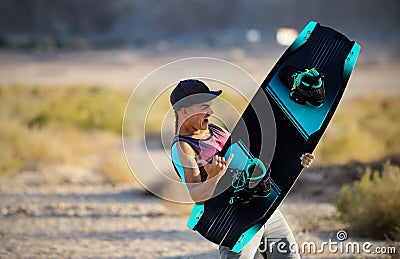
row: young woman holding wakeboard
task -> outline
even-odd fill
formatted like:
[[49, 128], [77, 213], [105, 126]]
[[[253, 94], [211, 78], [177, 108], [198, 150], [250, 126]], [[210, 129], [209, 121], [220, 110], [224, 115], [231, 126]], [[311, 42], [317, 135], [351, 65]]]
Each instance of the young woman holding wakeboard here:
[[[175, 137], [172, 148], [179, 154], [180, 166], [173, 161], [174, 166], [183, 183], [185, 184], [194, 202], [198, 203], [202, 203], [211, 198], [218, 182], [226, 171], [233, 157], [232, 153], [227, 160], [222, 156], [220, 156], [220, 152], [229, 137], [229, 133], [224, 129], [216, 125], [209, 123], [209, 117], [213, 114], [212, 105], [212, 100], [221, 94], [223, 90], [212, 91], [202, 82], [198, 80], [191, 79], [180, 81], [170, 95], [170, 101], [173, 107], [176, 119], [175, 128]], [[240, 253], [232, 252], [228, 247], [220, 246], [219, 251], [221, 258], [253, 258], [263, 238], [271, 238], [282, 240], [288, 244], [293, 244], [295, 240], [290, 228], [278, 208], [268, 221], [244, 248]], [[276, 248], [273, 254], [269, 253], [270, 248], [265, 250], [264, 257], [275, 258], [275, 256], [287, 258], [300, 258], [299, 254], [294, 252], [290, 252], [286, 254], [276, 254]], [[299, 158], [303, 167], [308, 168], [316, 157], [312, 154], [306, 153]], [[178, 165], [182, 168], [181, 173], [177, 170]]]

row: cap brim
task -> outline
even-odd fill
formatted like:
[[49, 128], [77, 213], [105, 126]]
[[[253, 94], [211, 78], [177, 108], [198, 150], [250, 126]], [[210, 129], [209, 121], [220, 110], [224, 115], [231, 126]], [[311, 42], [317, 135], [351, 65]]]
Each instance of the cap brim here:
[[218, 97], [222, 92], [222, 90], [214, 90], [207, 93], [203, 93], [195, 94], [191, 96], [186, 97], [175, 104], [172, 106], [176, 109], [179, 109], [183, 107], [187, 107], [194, 104], [198, 104], [210, 101]]
[[222, 90], [213, 90], [203, 96], [198, 96], [194, 102], [192, 103], [195, 104], [196, 104], [210, 101], [214, 99], [219, 96], [222, 92]]
[[219, 96], [222, 92], [222, 90], [212, 90], [214, 91], [210, 91], [210, 94], [217, 96]]

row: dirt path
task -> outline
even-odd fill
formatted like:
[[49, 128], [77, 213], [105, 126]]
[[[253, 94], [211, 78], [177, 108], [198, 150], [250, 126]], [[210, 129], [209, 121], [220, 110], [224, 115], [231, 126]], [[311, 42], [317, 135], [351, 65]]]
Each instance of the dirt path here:
[[138, 186], [132, 185], [113, 186], [104, 182], [102, 178], [92, 172], [81, 169], [69, 168], [56, 172], [49, 176], [49, 172], [23, 172], [13, 177], [0, 179], [0, 257], [90, 257], [168, 258], [177, 258], [181, 256], [197, 258], [214, 258], [217, 254], [216, 246], [208, 242], [186, 227], [186, 217], [178, 217], [168, 216], [160, 200], [144, 194]]
[[[137, 184], [119, 185], [108, 184], [100, 175], [84, 169], [67, 167], [69, 168], [57, 168], [47, 172], [25, 171], [11, 177], [0, 178], [0, 258], [31, 257], [46, 258], [50, 257], [119, 258], [218, 258], [218, 247], [186, 227], [187, 216], [173, 216], [163, 205], [162, 201], [152, 196], [146, 195]], [[324, 202], [311, 202], [298, 196], [288, 198], [280, 208], [290, 225], [299, 244], [312, 241], [319, 243], [333, 237], [341, 225], [324, 220], [335, 213], [334, 205]], [[343, 254], [332, 255], [326, 254], [304, 254], [302, 258], [342, 258]]]

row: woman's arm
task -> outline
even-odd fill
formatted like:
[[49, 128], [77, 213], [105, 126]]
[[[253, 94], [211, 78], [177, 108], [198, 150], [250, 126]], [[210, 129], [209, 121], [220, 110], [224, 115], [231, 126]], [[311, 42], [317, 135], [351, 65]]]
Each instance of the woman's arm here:
[[[201, 181], [201, 176], [198, 163], [195, 158], [196, 154], [192, 147], [187, 143], [183, 141], [178, 141], [177, 146], [178, 152], [181, 163], [184, 170], [184, 178], [190, 194], [193, 201], [197, 203], [201, 203], [211, 198], [215, 190], [217, 183], [224, 174], [233, 157], [232, 153], [228, 160], [226, 160], [224, 158], [217, 155], [213, 157], [213, 162], [210, 164], [206, 164], [204, 167], [208, 174], [207, 180], [204, 182]], [[302, 167], [308, 168], [312, 163], [315, 158], [315, 154], [305, 153], [300, 158]]]
[[204, 167], [208, 174], [207, 181], [201, 183], [201, 177], [199, 168], [197, 162], [195, 158], [196, 154], [192, 147], [186, 142], [181, 141], [177, 143], [178, 152], [179, 156], [184, 172], [185, 181], [192, 199], [195, 203], [200, 203], [210, 199], [215, 190], [217, 184], [220, 179], [226, 171], [229, 164], [233, 157], [233, 153], [227, 161], [222, 157], [215, 155], [211, 164], [204, 165]]

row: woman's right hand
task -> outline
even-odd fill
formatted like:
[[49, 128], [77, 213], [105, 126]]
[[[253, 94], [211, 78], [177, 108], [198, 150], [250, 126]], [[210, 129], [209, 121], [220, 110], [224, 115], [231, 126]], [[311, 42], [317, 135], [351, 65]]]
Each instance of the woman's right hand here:
[[211, 164], [207, 163], [204, 167], [208, 174], [208, 178], [210, 179], [218, 175], [218, 176], [222, 176], [226, 171], [228, 167], [234, 156], [233, 153], [229, 156], [228, 160], [225, 160], [225, 158], [217, 155], [214, 156]]

